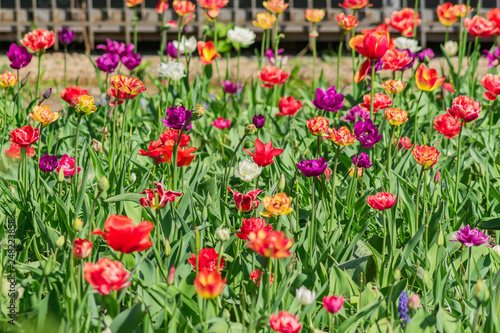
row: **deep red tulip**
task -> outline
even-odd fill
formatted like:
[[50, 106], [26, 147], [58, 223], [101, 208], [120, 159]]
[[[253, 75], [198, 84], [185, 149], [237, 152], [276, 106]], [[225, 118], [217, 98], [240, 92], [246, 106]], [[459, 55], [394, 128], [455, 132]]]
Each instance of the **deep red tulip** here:
[[228, 187], [228, 190], [233, 194], [233, 198], [237, 209], [242, 212], [248, 212], [255, 209], [259, 206], [260, 202], [256, 199], [257, 195], [263, 191], [259, 189], [257, 189], [244, 194], [233, 190]]

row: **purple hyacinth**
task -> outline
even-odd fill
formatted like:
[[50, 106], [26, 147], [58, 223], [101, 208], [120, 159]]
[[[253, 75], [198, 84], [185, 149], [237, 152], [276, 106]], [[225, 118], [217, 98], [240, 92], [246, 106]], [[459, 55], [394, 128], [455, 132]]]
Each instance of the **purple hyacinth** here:
[[182, 53], [179, 52], [177, 48], [176, 48], [172, 42], [169, 42], [167, 45], [167, 55], [170, 57], [175, 59], [179, 57], [177, 56], [182, 56]]
[[30, 62], [33, 56], [28, 50], [27, 48], [23, 46], [19, 46], [15, 44], [11, 44], [11, 45], [8, 52], [7, 51], [7, 56], [10, 62], [11, 62], [10, 66], [13, 70], [14, 69], [18, 70], [27, 66]]
[[420, 62], [425, 62], [427, 57], [427, 61], [433, 59], [435, 56], [433, 50], [429, 48], [426, 49], [416, 54]]
[[488, 67], [494, 67], [499, 65], [500, 63], [500, 48], [498, 47], [496, 47], [493, 51], [493, 53], [484, 49], [483, 53], [486, 53], [482, 56], [485, 57], [488, 59]]
[[178, 129], [191, 130], [191, 118], [192, 114], [190, 110], [188, 110], [183, 106], [174, 106], [167, 109], [167, 119], [162, 119], [162, 121], [166, 126], [174, 129]]
[[221, 82], [221, 84], [225, 92], [232, 95], [237, 94], [241, 88], [241, 84], [240, 82], [234, 83], [228, 80], [224, 80], [226, 81]]
[[316, 177], [322, 175], [325, 171], [327, 167], [327, 165], [326, 161], [324, 157], [322, 157], [317, 160], [312, 159], [312, 160], [301, 161], [300, 163], [296, 163], [297, 168], [299, 169], [304, 176], [309, 177]]
[[63, 27], [59, 32], [58, 37], [59, 35], [59, 40], [62, 45], [65, 46], [69, 45], [74, 39], [75, 35], [75, 31], [71, 30], [70, 31], [67, 27]]
[[132, 54], [121, 57], [121, 60], [123, 64], [127, 69], [131, 71], [133, 70], [140, 65], [142, 59], [140, 54], [136, 53], [132, 53]]
[[259, 129], [263, 127], [265, 123], [265, 116], [261, 114], [257, 115], [255, 115], [252, 122], [255, 127]]
[[120, 58], [118, 54], [105, 53], [97, 58], [96, 60], [96, 64], [99, 69], [100, 70], [107, 73], [112, 73], [118, 66], [120, 62]]
[[369, 155], [364, 152], [361, 152], [358, 159], [358, 155], [356, 153], [352, 159], [352, 163], [358, 167], [361, 168], [369, 168], [372, 166], [372, 162], [370, 160]]
[[134, 44], [130, 44], [126, 45], [125, 43], [121, 42], [113, 41], [109, 39], [106, 39], [106, 45], [101, 44], [97, 46], [97, 49], [101, 49], [105, 52], [119, 55], [120, 57], [127, 56], [128, 56], [133, 53], [134, 49]]
[[58, 166], [58, 160], [57, 156], [53, 156], [46, 154], [40, 158], [39, 165], [39, 169], [44, 172], [48, 173], [54, 171]]
[[331, 112], [335, 112], [339, 110], [343, 107], [343, 101], [344, 97], [342, 93], [337, 93], [335, 86], [331, 86], [325, 91], [320, 88], [316, 89], [316, 99], [311, 101], [317, 109]]
[[369, 111], [359, 107], [359, 105], [356, 105], [347, 111], [347, 115], [340, 118], [343, 120], [347, 122], [356, 122], [358, 117], [361, 119], [365, 120], [370, 119], [370, 113]]
[[361, 143], [363, 148], [371, 148], [382, 139], [382, 135], [380, 134], [378, 129], [371, 119], [364, 121], [359, 121], [355, 123], [354, 127], [353, 132], [356, 137]]
[[480, 231], [476, 228], [471, 230], [469, 224], [465, 227], [460, 229], [459, 231], [452, 235], [451, 241], [458, 241], [462, 244], [468, 247], [483, 245], [491, 246], [487, 243], [489, 242], [489, 237], [484, 231]]
[[402, 322], [402, 326], [405, 327], [407, 323], [411, 322], [411, 318], [409, 317], [408, 298], [406, 291], [403, 290], [400, 295], [398, 302], [398, 314], [399, 318]]

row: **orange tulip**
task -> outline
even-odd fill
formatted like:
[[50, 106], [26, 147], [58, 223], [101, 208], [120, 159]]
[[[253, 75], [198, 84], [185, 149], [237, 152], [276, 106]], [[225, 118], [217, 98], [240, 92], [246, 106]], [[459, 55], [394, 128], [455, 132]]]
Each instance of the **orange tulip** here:
[[220, 54], [216, 51], [214, 43], [211, 41], [206, 42], [200, 41], [198, 41], [197, 46], [200, 57], [201, 62], [206, 65], [210, 65], [213, 61], [216, 58], [220, 57]]
[[52, 31], [36, 29], [31, 32], [25, 35], [21, 42], [24, 46], [30, 49], [34, 52], [38, 52], [43, 50], [43, 51], [51, 47], [55, 42], [55, 33]]
[[350, 31], [355, 28], [357, 27], [359, 21], [358, 20], [355, 16], [351, 15], [346, 16], [344, 13], [340, 13], [342, 14], [336, 16], [336, 18], [340, 27], [345, 31]]
[[279, 16], [282, 13], [288, 8], [289, 4], [284, 2], [284, 0], [271, 0], [267, 1], [263, 1], [263, 6], [268, 10], [273, 13], [275, 13]]
[[434, 69], [427, 69], [425, 65], [421, 64], [417, 69], [415, 74], [415, 78], [417, 86], [420, 90], [427, 91], [432, 91], [440, 86], [444, 81], [446, 77], [438, 77], [437, 71]]
[[384, 33], [370, 32], [364, 35], [358, 35], [352, 38], [351, 39], [349, 45], [364, 57], [371, 60], [378, 60], [382, 58], [388, 49], [388, 45], [389, 41], [388, 34]]
[[[405, 8], [400, 11], [394, 11], [392, 14], [392, 19], [386, 18], [385, 21], [386, 23], [406, 37], [413, 37], [413, 33], [415, 22], [415, 13], [413, 9], [409, 8]], [[416, 24], [417, 26], [422, 22], [418, 13], [416, 15]]]
[[455, 15], [455, 7], [452, 3], [448, 2], [447, 2], [442, 5], [438, 5], [437, 8], [437, 15], [440, 22], [444, 25], [449, 26], [456, 22], [457, 21], [457, 17]]
[[325, 10], [323, 9], [306, 9], [305, 14], [305, 18], [310, 22], [316, 23], [321, 21], [324, 18], [325, 14]]
[[210, 20], [218, 16], [219, 12], [219, 10], [227, 5], [229, 0], [198, 0], [198, 4], [203, 8], [207, 10], [207, 12], [204, 12], [205, 14]]
[[344, 126], [343, 126], [338, 129], [340, 130], [335, 130], [335, 128], [328, 128], [325, 134], [323, 134], [324, 137], [332, 141], [336, 144], [342, 147], [348, 146], [354, 143], [356, 138], [355, 135], [352, 135], [351, 132], [348, 127]]
[[399, 71], [403, 71], [408, 68], [412, 66], [415, 58], [411, 56], [409, 52], [405, 50], [389, 49], [385, 54], [382, 59], [384, 68], [386, 70]]
[[468, 30], [471, 36], [475, 37], [479, 37], [488, 38], [497, 33], [498, 28], [495, 22], [486, 19], [480, 16], [475, 15], [472, 19], [468, 18], [465, 18], [465, 26]]
[[390, 124], [394, 126], [399, 126], [404, 123], [408, 120], [408, 113], [405, 111], [398, 108], [389, 108], [385, 110], [385, 115]]
[[226, 279], [222, 279], [221, 274], [217, 270], [209, 271], [203, 268], [198, 274], [195, 280], [194, 279], [194, 284], [197, 294], [206, 299], [212, 299], [218, 297], [222, 292], [225, 286]]
[[404, 90], [407, 84], [404, 82], [399, 80], [395, 80], [389, 79], [382, 83], [381, 85], [387, 94], [397, 94]]
[[195, 10], [195, 4], [189, 1], [185, 0], [174, 0], [173, 3], [173, 7], [175, 12], [180, 16], [187, 16], [193, 14]]
[[366, 7], [366, 6], [371, 7], [372, 5], [373, 4], [368, 4], [368, 0], [343, 0], [345, 1], [341, 4], [339, 4], [340, 7], [348, 9], [360, 9]]
[[126, 0], [126, 6], [130, 8], [132, 8], [138, 5], [143, 3], [144, 0]]
[[6, 89], [13, 86], [18, 82], [17, 77], [16, 75], [11, 72], [5, 72], [0, 75], [0, 86], [5, 89]]
[[416, 146], [412, 151], [415, 161], [427, 170], [431, 168], [437, 163], [440, 154], [435, 147], [424, 145], [421, 146]]
[[[389, 107], [392, 103], [392, 99], [388, 96], [384, 94], [380, 93], [375, 93], [374, 95], [373, 110], [375, 113], [379, 110], [383, 110]], [[371, 104], [371, 94], [365, 94], [363, 100], [364, 98], [364, 103], [361, 103], [359, 106], [367, 110], [370, 110]]]
[[453, 10], [456, 17], [463, 17], [472, 12], [472, 9], [469, 5], [468, 9], [467, 6], [464, 4], [460, 5], [455, 5]]
[[496, 100], [498, 94], [499, 96], [500, 94], [500, 78], [498, 75], [486, 74], [481, 81], [482, 86], [487, 90], [483, 93], [485, 98], [492, 101]]
[[266, 210], [260, 213], [262, 216], [269, 217], [276, 215], [276, 216], [290, 214], [294, 209], [290, 207], [292, 199], [283, 192], [280, 193], [276, 194], [272, 197], [264, 197], [262, 202]]
[[111, 77], [111, 85], [116, 89], [127, 94], [136, 95], [146, 90], [144, 83], [140, 80], [136, 78], [133, 78], [122, 75], [115, 75]]
[[272, 28], [275, 21], [276, 21], [276, 17], [274, 14], [266, 13], [258, 13], [256, 16], [256, 20], [253, 21], [253, 25], [262, 29], [267, 30]]
[[496, 25], [499, 29], [500, 27], [500, 8], [493, 8], [495, 9], [491, 9], [487, 14], [487, 19], [490, 21], [495, 22]]
[[29, 116], [36, 121], [40, 122], [41, 123], [43, 128], [47, 126], [58, 119], [60, 115], [58, 112], [52, 112], [50, 106], [42, 104], [33, 107], [33, 113], [30, 113]]
[[289, 257], [292, 254], [288, 251], [292, 246], [295, 240], [286, 238], [285, 233], [280, 231], [266, 231], [262, 229], [255, 232], [251, 232], [248, 237], [248, 242], [246, 246], [258, 254], [263, 257], [270, 258], [275, 258], [277, 259]]

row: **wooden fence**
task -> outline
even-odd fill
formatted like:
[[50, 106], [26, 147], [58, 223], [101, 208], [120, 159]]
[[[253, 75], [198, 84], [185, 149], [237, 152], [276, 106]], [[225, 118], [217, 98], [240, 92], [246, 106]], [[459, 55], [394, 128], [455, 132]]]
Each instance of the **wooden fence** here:
[[[23, 34], [31, 30], [33, 24], [40, 28], [47, 28], [57, 31], [64, 26], [76, 31], [78, 38], [85, 41], [89, 50], [94, 49], [96, 44], [108, 38], [131, 42], [133, 10], [126, 7], [124, 0], [0, 0], [0, 41], [13, 42], [20, 39]], [[338, 5], [338, 0], [289, 0], [290, 7], [279, 19], [280, 31], [286, 35], [287, 40], [298, 41], [307, 41], [309, 24], [304, 18], [305, 8], [324, 8], [327, 14], [324, 20], [318, 24], [317, 28], [320, 34], [319, 41], [337, 41], [343, 36], [334, 16], [344, 11]], [[260, 29], [255, 28], [252, 23], [257, 13], [264, 11], [261, 0], [230, 0], [229, 5], [221, 10], [219, 20], [250, 28], [259, 33]], [[356, 31], [375, 26], [380, 23], [395, 10], [414, 6], [414, 0], [372, 0], [373, 6], [359, 12], [360, 23]], [[418, 27], [419, 35], [422, 45], [426, 45], [427, 41], [442, 40], [446, 28], [437, 21], [436, 6], [444, 0], [421, 0], [419, 7], [423, 23]], [[160, 39], [161, 18], [154, 8], [157, 0], [145, 0], [139, 7], [138, 37], [140, 41], [156, 41]], [[201, 37], [203, 27], [207, 22], [200, 8], [197, 6], [196, 17], [189, 25], [189, 31]], [[489, 9], [500, 6], [500, 0], [484, 0], [479, 14], [484, 16]], [[170, 7], [166, 12], [167, 20], [177, 20], [175, 12]], [[450, 31], [452, 38], [458, 33], [458, 24], [454, 24]], [[473, 7], [478, 4], [472, 1]], [[57, 43], [54, 48], [59, 49]]]

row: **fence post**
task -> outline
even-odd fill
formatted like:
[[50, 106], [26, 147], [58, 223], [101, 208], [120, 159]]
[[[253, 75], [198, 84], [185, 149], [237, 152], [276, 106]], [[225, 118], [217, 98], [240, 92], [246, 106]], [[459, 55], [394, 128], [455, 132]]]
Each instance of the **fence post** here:
[[56, 0], [51, 0], [51, 7], [52, 17], [53, 29], [56, 35], [56, 38], [54, 46], [55, 51], [59, 51], [59, 40], [58, 35], [59, 31], [58, 26], [57, 7], [57, 5]]

